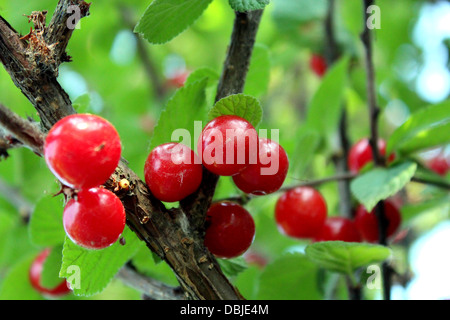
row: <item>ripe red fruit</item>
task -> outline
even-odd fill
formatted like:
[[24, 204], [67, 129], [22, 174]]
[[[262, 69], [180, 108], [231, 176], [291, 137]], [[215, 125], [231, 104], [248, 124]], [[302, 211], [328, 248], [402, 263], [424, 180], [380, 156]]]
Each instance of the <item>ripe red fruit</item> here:
[[257, 195], [264, 195], [272, 193], [278, 190], [282, 185], [286, 177], [288, 171], [289, 163], [287, 155], [284, 149], [277, 143], [268, 139], [260, 138], [259, 141], [258, 156], [257, 163], [251, 164], [237, 175], [233, 176], [233, 180], [237, 187], [245, 193]]
[[298, 187], [284, 193], [277, 201], [275, 209], [275, 216], [276, 222], [281, 232], [291, 237], [303, 239], [304, 238], [312, 238], [320, 231], [324, 224], [327, 216], [327, 208], [325, 200], [317, 190], [309, 187]]
[[323, 77], [326, 72], [327, 68], [327, 63], [324, 57], [320, 55], [316, 54], [313, 54], [310, 59], [310, 67], [312, 71], [320, 77]]
[[231, 176], [236, 174], [243, 170], [251, 163], [256, 163], [258, 138], [256, 131], [252, 125], [246, 120], [240, 117], [232, 115], [224, 115], [216, 118], [209, 122], [202, 131], [201, 135], [198, 142], [198, 151], [202, 156], [203, 165], [210, 171], [218, 175], [225, 176]]
[[65, 207], [63, 214], [63, 223], [67, 236], [76, 244], [88, 249], [102, 249], [108, 247], [117, 241], [124, 229], [126, 220], [126, 216], [124, 208], [120, 200], [115, 194], [108, 190], [103, 188], [93, 188], [89, 189], [85, 189], [79, 192], [76, 199], [71, 199]]
[[446, 174], [450, 169], [450, 160], [446, 159], [446, 157], [442, 155], [438, 155], [430, 160], [428, 163], [428, 167], [433, 171], [442, 176], [445, 176]]
[[248, 265], [254, 265], [261, 269], [265, 267], [268, 263], [268, 259], [261, 254], [260, 253], [249, 250], [245, 252], [243, 256], [245, 260]]
[[58, 285], [53, 288], [46, 288], [41, 285], [41, 276], [43, 269], [44, 264], [47, 258], [51, 251], [50, 249], [45, 249], [34, 259], [31, 265], [29, 272], [29, 279], [31, 284], [34, 289], [40, 293], [45, 296], [52, 297], [59, 297], [68, 294], [71, 290], [68, 285], [65, 279]]
[[[348, 167], [350, 171], [354, 173], [358, 173], [365, 165], [373, 161], [373, 155], [371, 146], [368, 138], [363, 138], [356, 143], [352, 146], [349, 152], [348, 161]], [[381, 156], [385, 156], [386, 150], [386, 142], [382, 139], [378, 139], [378, 148]], [[391, 162], [394, 160], [395, 156], [393, 153], [389, 157], [388, 161]]]
[[176, 73], [167, 80], [167, 84], [171, 87], [179, 88], [183, 87], [189, 75], [189, 72], [185, 70], [181, 71]]
[[324, 225], [318, 234], [314, 237], [314, 241], [318, 242], [321, 241], [335, 241], [356, 242], [361, 242], [361, 237], [353, 221], [349, 219], [342, 217], [330, 217], [326, 219], [326, 220]]
[[46, 138], [44, 148], [44, 154], [47, 165], [55, 176], [64, 184], [70, 187], [78, 189], [95, 187], [104, 184], [114, 171], [120, 161], [121, 153], [121, 145], [120, 138], [115, 128], [107, 121], [99, 116], [87, 114], [78, 114], [65, 117], [56, 123], [49, 132]]
[[162, 201], [171, 202], [180, 201], [197, 190], [202, 180], [202, 167], [200, 158], [188, 147], [179, 143], [167, 143], [156, 147], [150, 153], [145, 163], [144, 172], [146, 182], [149, 188], [155, 197]]
[[220, 258], [231, 258], [236, 257], [244, 253], [249, 248], [253, 241], [255, 234], [255, 226], [253, 218], [248, 211], [241, 206], [235, 203], [225, 201], [212, 204], [207, 213], [206, 228], [204, 243], [210, 252]]
[[[374, 209], [369, 213], [363, 205], [359, 205], [356, 212], [355, 219], [354, 217], [355, 224], [362, 238], [367, 241], [373, 243], [378, 242], [379, 236], [378, 220]], [[392, 236], [398, 229], [401, 223], [401, 215], [399, 211], [395, 205], [390, 201], [384, 201], [384, 207], [385, 215], [389, 223], [387, 230], [387, 237]]]

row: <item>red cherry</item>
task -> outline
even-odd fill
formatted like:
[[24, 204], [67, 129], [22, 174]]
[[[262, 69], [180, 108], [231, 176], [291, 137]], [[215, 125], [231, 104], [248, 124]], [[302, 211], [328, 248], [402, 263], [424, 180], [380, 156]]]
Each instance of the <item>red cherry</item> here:
[[[362, 238], [367, 241], [374, 243], [378, 242], [379, 237], [378, 220], [374, 209], [369, 213], [363, 205], [359, 205], [357, 209], [356, 214], [354, 221], [357, 228]], [[401, 215], [398, 209], [392, 202], [387, 200], [388, 201], [384, 201], [385, 215], [389, 223], [387, 231], [387, 237], [392, 236], [396, 232], [399, 227], [401, 223]]]
[[428, 163], [428, 167], [433, 171], [442, 176], [445, 176], [446, 174], [450, 169], [450, 160], [447, 160], [442, 154], [431, 159]]
[[70, 187], [78, 189], [94, 187], [101, 185], [109, 178], [116, 168], [120, 160], [121, 154], [121, 144], [119, 135], [113, 126], [107, 121], [99, 116], [86, 114], [77, 114], [68, 116], [60, 120], [52, 127], [47, 136], [45, 141], [44, 152], [46, 163], [54, 175], [64, 184]]
[[252, 265], [254, 265], [261, 269], [265, 267], [268, 263], [268, 259], [261, 254], [260, 253], [249, 250], [245, 252], [243, 256], [247, 264]]
[[203, 165], [210, 171], [217, 175], [226, 176], [231, 176], [236, 174], [243, 170], [251, 163], [256, 163], [258, 137], [255, 129], [248, 121], [240, 117], [232, 115], [224, 115], [216, 118], [209, 122], [205, 127], [202, 132], [198, 142], [198, 146], [199, 154], [201, 151]]
[[326, 219], [326, 220], [324, 225], [319, 233], [314, 237], [314, 241], [318, 242], [321, 241], [335, 241], [356, 242], [360, 242], [361, 238], [359, 233], [353, 221], [349, 219], [342, 217], [330, 217]]
[[324, 57], [320, 55], [316, 54], [313, 54], [310, 59], [310, 67], [313, 72], [320, 77], [323, 77], [327, 70], [327, 63]]
[[233, 181], [239, 189], [246, 193], [257, 195], [264, 195], [272, 193], [280, 189], [287, 175], [289, 164], [287, 155], [284, 149], [277, 143], [269, 139], [259, 138], [259, 150], [257, 163], [251, 164], [242, 171], [233, 177]]
[[88, 249], [102, 249], [108, 247], [117, 241], [124, 229], [126, 220], [126, 216], [124, 208], [120, 200], [115, 194], [108, 190], [103, 188], [92, 188], [80, 191], [77, 195], [77, 199], [71, 199], [65, 207], [63, 214], [63, 223], [67, 236], [76, 244]]
[[58, 285], [53, 288], [46, 288], [41, 285], [41, 276], [43, 269], [44, 264], [47, 258], [51, 251], [50, 249], [45, 249], [34, 259], [31, 265], [29, 272], [29, 279], [31, 284], [34, 289], [40, 293], [45, 296], [52, 297], [59, 297], [68, 294], [71, 290], [68, 285], [65, 279]]
[[187, 71], [180, 71], [182, 72], [178, 72], [171, 77], [167, 80], [168, 85], [172, 87], [179, 88], [183, 87], [189, 75], [189, 72]]
[[[349, 152], [348, 161], [348, 166], [350, 171], [354, 173], [358, 173], [365, 165], [373, 161], [373, 156], [372, 149], [369, 142], [369, 139], [365, 138], [360, 140], [352, 146]], [[382, 139], [378, 139], [378, 146], [381, 156], [385, 156], [386, 150], [386, 142]], [[388, 162], [392, 162], [396, 156], [392, 153], [389, 157]]]
[[168, 143], [158, 146], [152, 150], [145, 163], [144, 172], [146, 182], [149, 188], [155, 197], [162, 201], [171, 202], [180, 201], [197, 190], [202, 180], [202, 167], [200, 158], [188, 147], [179, 143]]
[[253, 218], [248, 211], [241, 206], [235, 203], [225, 201], [212, 204], [207, 213], [206, 228], [204, 243], [210, 252], [220, 258], [231, 258], [239, 256], [245, 252], [249, 248], [253, 241], [255, 234], [255, 226]]
[[303, 239], [304, 238], [312, 238], [320, 231], [324, 224], [327, 216], [327, 208], [325, 200], [319, 192], [312, 188], [308, 187], [297, 187], [286, 192], [277, 201], [275, 209], [275, 218], [278, 226], [281, 232], [291, 237]]

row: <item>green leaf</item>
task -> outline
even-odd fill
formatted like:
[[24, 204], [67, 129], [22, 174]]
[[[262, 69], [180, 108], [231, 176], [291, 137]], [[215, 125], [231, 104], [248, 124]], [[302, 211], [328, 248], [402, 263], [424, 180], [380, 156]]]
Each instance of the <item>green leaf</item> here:
[[143, 37], [153, 44], [162, 44], [168, 42], [186, 29], [197, 20], [213, 0], [154, 0], [146, 10], [136, 26], [134, 31], [143, 35]]
[[389, 248], [383, 246], [363, 243], [354, 243], [339, 241], [326, 241], [324, 242], [318, 242], [307, 246], [305, 250], [306, 256], [319, 267], [332, 271], [349, 275], [349, 276], [353, 277], [353, 272], [362, 267], [381, 262], [387, 259], [392, 254]]
[[317, 131], [309, 129], [303, 125], [299, 130], [296, 136], [296, 145], [295, 150], [293, 156], [288, 157], [292, 160], [291, 168], [292, 166], [292, 171], [295, 177], [299, 177], [303, 176], [307, 168], [310, 164], [315, 152], [319, 148], [321, 139], [320, 140], [320, 135]]
[[270, 78], [270, 71], [271, 63], [269, 51], [268, 47], [260, 44], [256, 44], [253, 51], [248, 73], [247, 76], [244, 91], [245, 94], [253, 96], [259, 96], [266, 93], [268, 89]]
[[268, 300], [317, 300], [322, 298], [317, 286], [318, 278], [318, 269], [316, 265], [307, 259], [304, 254], [296, 253], [292, 254], [287, 254], [282, 256], [266, 266], [260, 278], [259, 289], [257, 299]]
[[362, 203], [369, 212], [375, 207], [378, 202], [392, 196], [402, 189], [411, 179], [413, 177], [417, 167], [417, 164], [413, 162], [407, 161], [388, 168], [375, 168], [361, 175], [352, 181], [350, 187], [352, 192], [359, 202]]
[[184, 137], [180, 142], [185, 144], [194, 150], [196, 144], [191, 146], [192, 141], [196, 138], [194, 122], [204, 120], [206, 112], [205, 95], [205, 89], [207, 82], [207, 77], [201, 80], [180, 88], [168, 102], [166, 107], [162, 113], [154, 130], [150, 145], [150, 150], [161, 144], [176, 141], [180, 136], [171, 138], [175, 130], [182, 133], [189, 133], [190, 137]]
[[63, 280], [59, 276], [59, 272], [61, 268], [62, 260], [62, 256], [63, 244], [53, 247], [50, 253], [46, 259], [44, 263], [42, 272], [41, 277], [41, 286], [48, 288], [53, 288], [59, 285]]
[[222, 270], [228, 277], [232, 277], [235, 276], [244, 271], [248, 268], [248, 266], [244, 258], [242, 256], [237, 258], [231, 259], [217, 259], [218, 262]]
[[404, 222], [408, 221], [423, 213], [429, 212], [433, 210], [442, 210], [442, 212], [450, 212], [450, 194], [444, 194], [446, 195], [431, 198], [432, 199], [421, 202], [420, 203], [408, 204], [401, 207], [401, 215]]
[[142, 246], [137, 253], [132, 259], [132, 264], [140, 273], [145, 275], [153, 279], [158, 280], [166, 284], [174, 286], [178, 286], [179, 284], [176, 277], [174, 273], [168, 264], [150, 251], [146, 246]]
[[110, 247], [100, 250], [87, 250], [75, 244], [67, 237], [64, 244], [62, 264], [59, 276], [67, 279], [71, 286], [75, 295], [82, 296], [91, 296], [101, 292], [110, 282], [124, 264], [131, 259], [140, 247], [141, 243], [136, 235], [126, 226], [123, 236], [126, 242], [124, 246], [118, 241]]
[[29, 225], [29, 229], [31, 241], [36, 245], [49, 247], [61, 244], [64, 242], [65, 237], [65, 233], [62, 221], [62, 217], [64, 206], [62, 197], [46, 196], [38, 202], [32, 215]]
[[90, 109], [91, 99], [89, 94], [84, 94], [80, 96], [76, 98], [77, 99], [73, 102], [73, 106], [77, 113], [87, 113], [91, 111]]
[[229, 3], [233, 10], [242, 12], [255, 10], [262, 9], [271, 2], [269, 1], [271, 0], [229, 0]]
[[217, 81], [218, 81], [220, 76], [219, 75], [214, 69], [207, 67], [202, 67], [192, 72], [186, 80], [184, 85], [186, 86], [194, 83], [195, 82], [200, 81], [206, 78], [208, 79], [207, 84], [207, 86], [216, 85]]
[[208, 116], [211, 120], [217, 117], [224, 115], [235, 115], [243, 118], [248, 121], [256, 128], [262, 119], [262, 109], [260, 104], [258, 100], [254, 97], [242, 94], [235, 94], [224, 98], [218, 101], [213, 108], [209, 111]]
[[390, 154], [393, 150], [403, 154], [409, 154], [416, 151], [436, 146], [450, 142], [450, 102], [448, 101], [442, 103], [430, 106], [419, 110], [412, 114], [409, 119], [394, 131], [388, 141], [386, 153]]
[[343, 102], [344, 91], [347, 81], [347, 73], [349, 61], [349, 57], [344, 57], [332, 66], [323, 79], [319, 87], [315, 93], [308, 107], [307, 124], [310, 128], [313, 128], [319, 132], [323, 133], [324, 137], [329, 138], [335, 134], [340, 118]]
[[42, 300], [43, 298], [38, 292], [33, 289], [30, 283], [29, 278], [29, 270], [32, 262], [36, 256], [36, 252], [33, 255], [29, 256], [15, 264], [9, 271], [3, 281], [0, 290], [0, 300]]
[[273, 19], [278, 26], [283, 29], [292, 29], [297, 28], [300, 24], [315, 20], [324, 18], [327, 10], [328, 1], [324, 0], [317, 0], [313, 1], [307, 0], [274, 0]]

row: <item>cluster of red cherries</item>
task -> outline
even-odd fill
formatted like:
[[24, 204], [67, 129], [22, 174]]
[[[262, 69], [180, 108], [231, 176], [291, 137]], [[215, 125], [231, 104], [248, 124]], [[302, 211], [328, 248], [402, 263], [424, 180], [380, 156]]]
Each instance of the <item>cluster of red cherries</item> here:
[[[280, 231], [290, 237], [302, 239], [310, 239], [315, 242], [326, 241], [334, 241], [357, 242], [365, 241], [375, 243], [379, 241], [378, 219], [373, 210], [369, 213], [363, 205], [358, 205], [352, 218], [348, 218], [337, 216], [328, 217], [327, 206], [323, 197], [316, 189], [309, 187], [297, 187], [286, 192], [278, 200], [275, 210], [275, 218]], [[350, 172], [357, 173], [372, 160], [372, 150], [368, 139], [361, 139], [349, 150], [348, 165]], [[401, 215], [394, 201], [387, 199], [385, 203], [385, 216], [388, 221], [387, 236], [391, 237], [398, 229], [401, 223]], [[385, 156], [386, 146], [385, 140], [379, 139], [378, 144], [381, 156]], [[390, 155], [388, 161], [394, 161], [394, 155]]]
[[[265, 195], [277, 191], [282, 185], [286, 177], [289, 164], [286, 152], [277, 142], [258, 136], [252, 124], [243, 118], [232, 115], [222, 115], [210, 121], [203, 129], [198, 141], [197, 150], [202, 156], [198, 156], [191, 148], [179, 143], [168, 143], [157, 146], [150, 153], [145, 163], [144, 173], [146, 182], [153, 195], [161, 201], [170, 202], [180, 201], [195, 192], [200, 186], [203, 175], [203, 168], [219, 176], [231, 176], [236, 186], [245, 193], [256, 195]], [[255, 225], [251, 214], [239, 204], [229, 201], [223, 201], [212, 204], [207, 213], [205, 223], [206, 227], [204, 243], [211, 253], [222, 258], [232, 258], [243, 254], [252, 244], [255, 234]], [[269, 169], [273, 163], [271, 159], [277, 159], [278, 167], [269, 174], [264, 174], [264, 169]]]
[[118, 133], [111, 123], [98, 116], [87, 114], [74, 114], [66, 117], [57, 122], [48, 133], [44, 147], [44, 158], [51, 172], [57, 177], [61, 184], [73, 190], [73, 197], [66, 203], [63, 214], [63, 223], [66, 234], [75, 244], [88, 249], [102, 249], [108, 247], [117, 241], [124, 230], [126, 219], [125, 211], [121, 201], [114, 193], [102, 187], [116, 169], [121, 157], [121, 142]]

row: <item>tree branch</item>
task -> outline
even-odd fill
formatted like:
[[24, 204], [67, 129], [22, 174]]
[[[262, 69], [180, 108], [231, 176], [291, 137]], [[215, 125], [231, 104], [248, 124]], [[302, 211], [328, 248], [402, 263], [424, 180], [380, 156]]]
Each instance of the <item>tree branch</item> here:
[[[375, 166], [384, 166], [385, 164], [378, 147], [378, 119], [380, 111], [376, 101], [375, 74], [373, 60], [373, 50], [371, 33], [367, 25], [367, 22], [369, 18], [368, 8], [376, 2], [373, 0], [363, 0], [364, 18], [364, 30], [361, 35], [361, 39], [365, 50], [365, 60], [367, 84], [367, 93], [370, 121], [370, 144], [372, 149], [373, 159]], [[379, 230], [379, 244], [387, 246], [387, 230], [389, 223], [385, 213], [384, 201], [380, 201], [375, 208], [375, 213], [377, 217]], [[385, 300], [390, 300], [392, 269], [385, 261], [382, 266], [384, 293]]]
[[[196, 205], [189, 206], [191, 210], [168, 209], [152, 195], [144, 182], [129, 168], [125, 162], [121, 161], [115, 172], [105, 184], [106, 189], [114, 190], [121, 179], [127, 179], [130, 183], [129, 189], [116, 192], [124, 205], [127, 215], [127, 224], [146, 245], [163, 259], [173, 270], [188, 298], [209, 300], [218, 299], [229, 300], [242, 299], [241, 295], [223, 274], [214, 256], [204, 247], [202, 234], [198, 232], [197, 225], [190, 220], [191, 212], [203, 214], [209, 207], [218, 177], [206, 174], [202, 185], [203, 189], [195, 196]], [[38, 47], [25, 43], [8, 23], [0, 16], [0, 59], [16, 85], [37, 109], [40, 116], [43, 130], [49, 130], [58, 120], [75, 112], [68, 96], [56, 80], [58, 62], [65, 59], [49, 59], [60, 53], [65, 46], [55, 49], [53, 55], [43, 55], [49, 47], [47, 42]], [[226, 94], [241, 92], [248, 67], [251, 51], [262, 11], [248, 13], [238, 13], [226, 64], [227, 67], [220, 81], [218, 99]], [[68, 0], [61, 0], [54, 14], [64, 16], [63, 10], [70, 4], [83, 5], [84, 1]], [[58, 43], [57, 34], [62, 37], [61, 41], [66, 43], [72, 32], [63, 33], [54, 31], [55, 36], [43, 37]], [[27, 140], [41, 155], [42, 153], [42, 141]], [[53, 24], [65, 24], [66, 20], [55, 18]], [[54, 25], [49, 30], [65, 30]], [[39, 28], [39, 32], [45, 34], [45, 28]], [[244, 64], [233, 63], [242, 59]], [[41, 61], [36, 57], [47, 58]]]
[[[243, 93], [246, 77], [250, 63], [252, 53], [263, 10], [257, 10], [249, 12], [235, 12], [236, 15], [230, 43], [219, 83], [215, 101], [219, 100], [233, 94]], [[204, 223], [207, 211], [211, 204], [219, 177], [204, 169], [203, 181], [198, 191], [180, 202], [180, 206], [184, 212], [189, 212], [192, 225], [202, 234], [204, 230]]]
[[37, 155], [43, 155], [44, 135], [34, 124], [29, 121], [22, 118], [4, 106], [5, 105], [0, 104], [0, 125], [6, 129], [13, 134], [16, 138], [24, 144], [31, 148]]
[[[324, 22], [325, 36], [325, 53], [328, 66], [332, 66], [337, 61], [340, 56], [340, 54], [334, 30], [335, 0], [328, 0], [329, 3], [326, 17]], [[347, 109], [344, 104], [340, 117], [339, 126], [339, 142], [340, 152], [334, 157], [334, 161], [338, 175], [349, 171], [348, 168], [347, 162], [350, 145], [347, 130]], [[349, 180], [344, 179], [338, 182], [339, 204], [340, 214], [348, 218], [352, 218], [351, 198], [350, 185]]]
[[[163, 101], [166, 93], [166, 90], [161, 80], [155, 65], [147, 49], [146, 44], [142, 38], [137, 33], [133, 33], [136, 39], [137, 51], [139, 57], [142, 62], [145, 72], [147, 76], [151, 83], [152, 89], [155, 96], [159, 101]], [[120, 11], [122, 18], [127, 27], [132, 31], [133, 31], [136, 24], [132, 17], [129, 9], [125, 6], [121, 6]]]
[[119, 272], [117, 276], [124, 284], [137, 290], [147, 297], [153, 300], [184, 300], [185, 298], [180, 288], [171, 287], [165, 284], [137, 273], [135, 270], [128, 266], [124, 266]]

